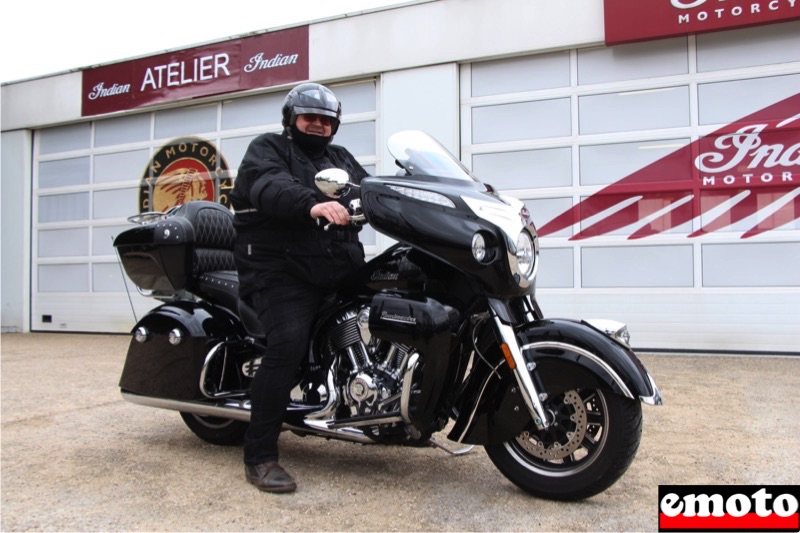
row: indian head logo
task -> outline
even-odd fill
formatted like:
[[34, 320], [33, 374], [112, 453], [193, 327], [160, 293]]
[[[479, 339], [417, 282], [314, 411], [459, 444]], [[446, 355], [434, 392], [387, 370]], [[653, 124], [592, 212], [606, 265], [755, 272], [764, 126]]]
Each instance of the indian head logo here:
[[149, 163], [142, 180], [139, 203], [140, 212], [165, 212], [171, 208], [193, 200], [215, 201], [229, 207], [228, 191], [232, 188], [232, 179], [229, 174], [227, 164], [214, 145], [207, 141], [196, 137], [184, 137], [173, 140], [158, 150]]
[[571, 240], [585, 239], [620, 231], [626, 233], [629, 239], [639, 239], [681, 227], [688, 228], [688, 238], [736, 226], [736, 232], [741, 228], [741, 238], [749, 238], [780, 227], [800, 219], [800, 92], [722, 128], [670, 154], [597, 192], [545, 224], [539, 230], [539, 235], [544, 236], [578, 225]]

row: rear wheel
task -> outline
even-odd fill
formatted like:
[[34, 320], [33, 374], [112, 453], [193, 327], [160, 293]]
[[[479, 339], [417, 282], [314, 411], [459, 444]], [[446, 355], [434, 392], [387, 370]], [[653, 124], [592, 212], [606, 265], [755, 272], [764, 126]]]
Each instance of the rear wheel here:
[[485, 448], [491, 460], [508, 479], [524, 490], [538, 497], [559, 500], [575, 500], [590, 497], [605, 490], [624, 474], [636, 454], [641, 437], [642, 417], [640, 402], [598, 389], [577, 389], [549, 398], [543, 406], [553, 417], [553, 424], [545, 430], [538, 430], [532, 424], [512, 440]]
[[223, 418], [210, 416], [206, 416], [184, 412], [180, 412], [181, 417], [190, 430], [203, 440], [212, 444], [219, 445], [239, 445], [243, 440], [244, 436], [249, 424], [245, 422]]

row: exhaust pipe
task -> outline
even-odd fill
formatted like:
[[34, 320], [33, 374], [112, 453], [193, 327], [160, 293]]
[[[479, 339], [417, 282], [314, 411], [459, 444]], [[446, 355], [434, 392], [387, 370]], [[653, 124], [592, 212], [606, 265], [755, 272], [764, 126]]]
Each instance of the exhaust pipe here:
[[138, 405], [190, 413], [202, 416], [210, 416], [223, 418], [246, 422], [250, 422], [250, 413], [249, 402], [236, 402], [230, 401], [212, 405], [211, 404], [188, 401], [182, 401], [145, 396], [125, 391], [121, 391], [121, 396], [127, 401]]
[[[213, 405], [198, 402], [174, 400], [141, 395], [123, 390], [121, 394], [124, 400], [138, 405], [196, 414], [202, 416], [210, 416], [246, 422], [250, 422], [250, 403], [229, 401]], [[287, 429], [364, 444], [375, 444], [375, 441], [356, 428], [331, 428], [323, 421], [306, 420], [307, 427], [302, 428], [284, 424], [282, 429]]]

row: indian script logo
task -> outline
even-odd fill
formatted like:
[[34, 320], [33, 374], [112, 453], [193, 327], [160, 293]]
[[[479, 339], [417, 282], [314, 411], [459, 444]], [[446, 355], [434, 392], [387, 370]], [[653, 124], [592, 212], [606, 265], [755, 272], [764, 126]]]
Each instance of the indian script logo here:
[[139, 204], [140, 213], [149, 212], [165, 212], [171, 208], [193, 200], [215, 201], [229, 207], [228, 191], [234, 187], [226, 162], [213, 144], [198, 137], [186, 137], [176, 139], [165, 145], [153, 156], [146, 169], [140, 189]]
[[[748, 238], [780, 227], [800, 219], [800, 97], [799, 93], [720, 129], [668, 155], [588, 197], [542, 226], [538, 232], [541, 237], [578, 225], [578, 231], [570, 240], [586, 239], [625, 229], [629, 239], [638, 239], [661, 233], [691, 223], [691, 238], [739, 224], [745, 227], [740, 238]], [[683, 167], [681, 161], [691, 161], [689, 168]]]

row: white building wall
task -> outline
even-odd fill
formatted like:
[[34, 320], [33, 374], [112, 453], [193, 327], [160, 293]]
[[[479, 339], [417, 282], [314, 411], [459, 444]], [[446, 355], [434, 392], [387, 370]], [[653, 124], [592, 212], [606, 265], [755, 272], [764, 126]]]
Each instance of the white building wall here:
[[0, 296], [2, 296], [2, 317], [0, 321], [3, 332], [24, 332], [29, 330], [28, 312], [29, 306], [29, 279], [28, 270], [30, 254], [30, 215], [31, 135], [30, 131], [21, 130], [10, 132], [3, 132], [0, 143], [2, 147], [0, 177], [0, 199], [2, 203], [0, 209], [2, 233], [0, 254], [2, 266], [2, 277], [0, 281]]
[[[27, 128], [31, 129], [81, 120], [81, 90], [82, 76], [79, 71], [11, 84], [3, 85], [1, 99], [5, 104], [1, 106], [2, 130], [7, 131]], [[13, 101], [13, 105], [7, 104]]]
[[572, 0], [564, 1], [518, 0], [441, 0], [433, 2], [381, 11], [357, 17], [337, 19], [310, 26], [310, 78], [323, 80], [357, 76], [370, 72], [384, 72], [428, 65], [516, 54], [526, 51], [544, 51], [602, 43], [604, 38], [603, 0]]

